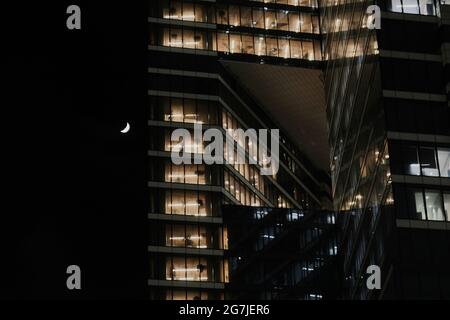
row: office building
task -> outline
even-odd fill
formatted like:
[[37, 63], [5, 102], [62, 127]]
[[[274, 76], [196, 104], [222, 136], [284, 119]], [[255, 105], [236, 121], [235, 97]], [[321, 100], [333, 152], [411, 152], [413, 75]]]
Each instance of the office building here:
[[[150, 31], [149, 48], [149, 153], [149, 248], [150, 272], [148, 281], [151, 299], [224, 299], [230, 268], [225, 252], [228, 248], [228, 231], [223, 222], [223, 205], [233, 205], [311, 210], [331, 207], [326, 170], [326, 144], [311, 138], [309, 131], [299, 127], [298, 121], [280, 112], [278, 108], [285, 106], [295, 108], [300, 100], [305, 106], [305, 127], [319, 123], [320, 128], [325, 128], [325, 113], [323, 109], [318, 117], [312, 108], [324, 102], [323, 92], [311, 93], [306, 89], [291, 96], [275, 90], [261, 90], [261, 85], [283, 86], [286, 78], [313, 77], [308, 85], [320, 88], [321, 60], [318, 8], [317, 1], [201, 1], [165, 1], [150, 1], [149, 26]], [[171, 133], [179, 127], [192, 131], [200, 123], [204, 129], [217, 128], [224, 134], [230, 129], [280, 129], [280, 169], [272, 175], [261, 175], [260, 168], [266, 165], [265, 160], [253, 151], [250, 139], [239, 139], [233, 153], [225, 152], [226, 165], [204, 163], [176, 165], [171, 161], [171, 153], [177, 146], [171, 140]], [[185, 150], [194, 156], [204, 153], [205, 143], [193, 140], [185, 144]], [[319, 161], [322, 167], [305, 155], [315, 144], [324, 148]], [[246, 159], [256, 159], [256, 164], [236, 164], [238, 147], [245, 151]], [[282, 121], [298, 131], [293, 133], [281, 126]], [[296, 140], [300, 135], [303, 139], [305, 148]], [[246, 76], [259, 77], [247, 81]], [[323, 129], [321, 138], [327, 134]]]
[[[450, 155], [449, 68], [449, 6], [443, 1], [421, 0], [353, 1], [320, 1], [324, 56], [326, 61], [325, 80], [329, 134], [333, 202], [335, 210], [339, 212], [337, 221], [341, 229], [340, 249], [343, 255], [344, 299], [403, 299], [450, 298]], [[378, 265], [381, 269], [382, 286], [380, 290], [368, 290], [366, 284], [366, 270], [369, 265]], [[374, 29], [366, 12], [368, 6], [374, 4], [381, 8], [381, 29]]]

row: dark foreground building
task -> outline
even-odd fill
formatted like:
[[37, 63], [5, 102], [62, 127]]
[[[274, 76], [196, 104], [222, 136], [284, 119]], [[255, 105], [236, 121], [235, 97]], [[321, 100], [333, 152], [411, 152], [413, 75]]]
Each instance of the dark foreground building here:
[[337, 231], [335, 223], [335, 213], [331, 211], [233, 206], [224, 206], [223, 210], [224, 222], [228, 230], [229, 249], [226, 254], [230, 262], [230, 282], [227, 288], [227, 298], [242, 300], [248, 299], [259, 300], [309, 300], [338, 299], [340, 292], [340, 267], [337, 254]]
[[[324, 51], [327, 62], [325, 74], [325, 87], [327, 99], [327, 113], [330, 130], [329, 136], [333, 197], [335, 209], [340, 212], [337, 219], [341, 229], [345, 285], [344, 298], [357, 299], [450, 298], [450, 178], [449, 31], [450, 8], [443, 1], [421, 0], [355, 1], [333, 1], [321, 1], [321, 25], [324, 36]], [[382, 290], [368, 290], [364, 281], [367, 265], [380, 265], [382, 274]], [[366, 10], [370, 4], [378, 4], [382, 9], [380, 30], [367, 28]]]

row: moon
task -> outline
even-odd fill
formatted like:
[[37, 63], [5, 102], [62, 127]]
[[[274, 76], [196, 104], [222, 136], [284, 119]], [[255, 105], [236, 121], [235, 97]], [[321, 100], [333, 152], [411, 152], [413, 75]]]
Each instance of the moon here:
[[127, 121], [125, 128], [119, 132], [124, 133], [125, 133], [129, 132], [130, 128], [130, 125]]

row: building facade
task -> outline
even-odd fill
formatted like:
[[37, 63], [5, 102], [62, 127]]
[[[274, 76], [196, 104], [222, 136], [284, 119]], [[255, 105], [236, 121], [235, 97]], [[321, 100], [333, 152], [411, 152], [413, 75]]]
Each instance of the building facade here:
[[[324, 37], [324, 56], [327, 61], [325, 81], [329, 127], [330, 158], [334, 207], [339, 212], [338, 221], [341, 228], [341, 250], [345, 285], [344, 298], [357, 299], [449, 298], [450, 273], [450, 158], [449, 65], [449, 6], [443, 1], [424, 0], [352, 1], [325, 1], [321, 2], [321, 26]], [[370, 265], [379, 265], [382, 272], [382, 290], [368, 290], [366, 284], [366, 268]], [[367, 7], [374, 4], [381, 8], [381, 29], [368, 28]]]
[[335, 221], [336, 213], [331, 211], [234, 206], [225, 206], [223, 212], [225, 224], [229, 232], [229, 248], [227, 255], [230, 265], [230, 282], [227, 286], [227, 298], [238, 300], [329, 300], [338, 299], [340, 292], [340, 269], [337, 253], [337, 233]]
[[[234, 205], [277, 208], [320, 209], [331, 199], [323, 186], [326, 175], [320, 173], [280, 129], [280, 170], [272, 175], [261, 175], [260, 169], [267, 164], [253, 148], [251, 139], [237, 137], [233, 154], [224, 150], [225, 165], [198, 163], [175, 165], [171, 160], [171, 152], [180, 147], [170, 139], [174, 129], [183, 128], [193, 133], [196, 126], [201, 125], [203, 129], [215, 128], [227, 136], [229, 129], [273, 129], [277, 128], [250, 95], [227, 71], [221, 62], [229, 60], [320, 68], [321, 56], [317, 1], [274, 1], [267, 3], [260, 1], [170, 1], [150, 1], [149, 26], [150, 30], [148, 71], [149, 119], [149, 183], [150, 210], [148, 215], [150, 240], [149, 246], [150, 272], [149, 284], [151, 299], [223, 299], [225, 287], [229, 280], [229, 263], [225, 253], [228, 248], [228, 231], [223, 222], [222, 205]], [[184, 149], [194, 158], [204, 153], [206, 144], [193, 138], [190, 142], [184, 141]], [[254, 159], [256, 164], [236, 164], [238, 150], [243, 151], [247, 160]]]

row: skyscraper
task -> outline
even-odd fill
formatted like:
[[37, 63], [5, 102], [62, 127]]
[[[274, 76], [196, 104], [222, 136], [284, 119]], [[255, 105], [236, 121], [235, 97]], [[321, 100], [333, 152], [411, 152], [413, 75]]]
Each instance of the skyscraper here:
[[[282, 208], [308, 211], [334, 209], [339, 227], [339, 252], [344, 288], [341, 297], [351, 299], [440, 298], [449, 296], [450, 162], [449, 77], [449, 8], [444, 1], [422, 0], [358, 1], [353, 0], [327, 1], [280, 0], [248, 1], [161, 1], [150, 2], [149, 77], [149, 191], [150, 199], [149, 226], [150, 292], [153, 299], [222, 299], [231, 272], [227, 256], [229, 231], [224, 223], [222, 205], [251, 206], [261, 208]], [[230, 129], [280, 129], [280, 171], [265, 177], [259, 173], [266, 160], [253, 152], [250, 139], [236, 137], [237, 143], [232, 153], [224, 151], [225, 165], [199, 163], [174, 166], [169, 154], [177, 147], [170, 134], [179, 127], [193, 132], [200, 123], [203, 129], [217, 128], [226, 136]], [[382, 285], [379, 290], [369, 290], [366, 284], [367, 266], [380, 266]], [[184, 148], [194, 156], [203, 154], [207, 144], [192, 139]], [[255, 158], [256, 164], [239, 164], [235, 161], [241, 148], [248, 160]], [[372, 13], [380, 8], [380, 19], [381, 29], [374, 28]], [[234, 252], [246, 249], [237, 247]]]
[[[296, 75], [313, 76], [309, 84], [320, 87], [321, 59], [318, 11], [317, 1], [214, 1], [165, 1], [150, 1], [149, 26], [150, 30], [149, 49], [149, 161], [150, 175], [148, 184], [150, 200], [149, 225], [150, 292], [153, 299], [223, 299], [225, 285], [229, 280], [229, 264], [223, 253], [228, 247], [227, 229], [223, 224], [221, 205], [227, 204], [268, 207], [307, 209], [329, 207], [330, 202], [326, 170], [311, 161], [299, 146], [296, 134], [283, 129], [278, 123], [288, 120], [293, 128], [299, 125], [277, 109], [289, 104], [297, 105], [300, 93], [305, 97], [311, 93], [305, 91], [279, 100], [277, 90], [261, 90], [258, 86], [275, 81], [279, 85], [289, 77]], [[239, 138], [232, 154], [225, 152], [226, 165], [198, 163], [194, 164], [174, 165], [170, 156], [176, 145], [171, 139], [171, 133], [178, 128], [184, 128], [193, 132], [195, 126], [202, 124], [202, 129], [215, 128], [226, 134], [228, 129], [280, 129], [280, 169], [272, 175], [261, 175], [260, 168], [266, 166], [265, 160], [255, 153], [250, 139]], [[194, 156], [204, 153], [205, 143], [193, 140], [185, 144], [185, 150]], [[246, 159], [256, 159], [256, 164], [236, 164], [238, 147], [244, 150]], [[323, 99], [323, 91], [312, 95], [310, 105], [314, 107]], [[318, 140], [296, 130], [310, 148]], [[325, 125], [324, 109], [318, 116], [309, 108], [310, 124], [322, 116]], [[250, 75], [258, 78], [250, 79], [243, 85], [245, 77]]]
[[[449, 8], [444, 1], [423, 0], [353, 1], [333, 1], [321, 1], [321, 25], [324, 36], [324, 56], [327, 61], [325, 73], [325, 87], [327, 99], [327, 114], [330, 130], [329, 138], [333, 201], [341, 228], [345, 288], [344, 297], [356, 299], [425, 298], [448, 298], [450, 282], [450, 178], [449, 45]], [[368, 290], [365, 282], [366, 268], [370, 265], [377, 265], [381, 268], [382, 280], [381, 290]], [[369, 4], [381, 7], [381, 29], [370, 28], [371, 22], [366, 14]]]

